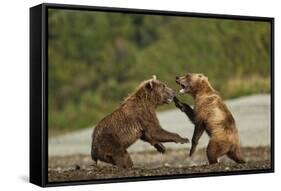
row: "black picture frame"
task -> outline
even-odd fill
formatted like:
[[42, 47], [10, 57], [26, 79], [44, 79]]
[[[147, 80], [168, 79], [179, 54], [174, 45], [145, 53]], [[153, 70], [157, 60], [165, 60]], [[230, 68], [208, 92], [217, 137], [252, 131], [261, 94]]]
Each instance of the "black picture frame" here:
[[[73, 185], [92, 184], [103, 183], [122, 182], [166, 179], [187, 178], [214, 176], [222, 176], [261, 173], [270, 173], [274, 172], [274, 18], [268, 17], [247, 16], [198, 13], [171, 11], [135, 9], [108, 7], [102, 7], [79, 5], [53, 4], [45, 4], [45, 3], [30, 8], [30, 182], [39, 186], [45, 187], [56, 186]], [[48, 182], [48, 129], [47, 131], [48, 125], [48, 82], [47, 78], [48, 74], [48, 42], [47, 38], [48, 24], [48, 8], [57, 9], [85, 10], [90, 11], [113, 12], [136, 13], [154, 15], [185, 16], [192, 17], [226, 19], [238, 20], [261, 21], [269, 22], [271, 27], [271, 35], [270, 39], [271, 45], [271, 55], [270, 62], [271, 66], [270, 70], [271, 74], [271, 135], [271, 169], [239, 171], [203, 173], [180, 175], [171, 175], [147, 177], [141, 177], [95, 180], [64, 182]]]

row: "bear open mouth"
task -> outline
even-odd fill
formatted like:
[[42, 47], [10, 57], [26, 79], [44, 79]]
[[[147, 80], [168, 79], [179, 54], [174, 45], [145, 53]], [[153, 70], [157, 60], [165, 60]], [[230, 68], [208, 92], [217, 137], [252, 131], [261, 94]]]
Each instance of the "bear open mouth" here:
[[180, 84], [181, 88], [184, 89], [186, 88], [186, 86], [182, 84]]
[[183, 89], [187, 87], [178, 80], [176, 80], [176, 83], [180, 85]]
[[178, 92], [183, 93], [185, 93], [188, 88], [188, 86], [184, 84], [183, 84], [177, 80], [176, 79], [176, 83], [180, 85], [182, 89]]

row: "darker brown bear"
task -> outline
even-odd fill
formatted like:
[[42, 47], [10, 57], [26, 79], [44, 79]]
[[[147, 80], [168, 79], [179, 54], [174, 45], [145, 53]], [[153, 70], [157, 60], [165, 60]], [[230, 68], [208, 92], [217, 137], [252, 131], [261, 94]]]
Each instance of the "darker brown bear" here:
[[[218, 158], [226, 154], [231, 159], [238, 163], [244, 163], [240, 153], [240, 143], [239, 138], [238, 131], [236, 127], [234, 118], [221, 98], [218, 94], [213, 88], [210, 84], [207, 77], [202, 74], [189, 73], [184, 76], [180, 77], [176, 77], [176, 81], [182, 88], [179, 93], [184, 93], [191, 94], [195, 100], [194, 107], [194, 113], [190, 112], [193, 116], [195, 118], [190, 120], [195, 123], [194, 133], [192, 139], [192, 146], [190, 152], [190, 157], [194, 152], [199, 140], [204, 131], [206, 131], [210, 138], [209, 143], [207, 149], [207, 156], [210, 164], [216, 163], [218, 162]], [[175, 99], [176, 105], [178, 100]]]
[[168, 103], [170, 103], [175, 95], [174, 91], [163, 83], [154, 77], [141, 83], [132, 94], [125, 99], [118, 108], [99, 122], [95, 128], [92, 137], [91, 155], [93, 160], [97, 162], [98, 160], [125, 168], [132, 167], [133, 163], [127, 151], [127, 148], [139, 139], [148, 142], [156, 148], [160, 152], [165, 153], [165, 148], [160, 142], [168, 142], [185, 143], [189, 142], [188, 139], [180, 137], [178, 134], [169, 132], [161, 128], [155, 112], [157, 106]]

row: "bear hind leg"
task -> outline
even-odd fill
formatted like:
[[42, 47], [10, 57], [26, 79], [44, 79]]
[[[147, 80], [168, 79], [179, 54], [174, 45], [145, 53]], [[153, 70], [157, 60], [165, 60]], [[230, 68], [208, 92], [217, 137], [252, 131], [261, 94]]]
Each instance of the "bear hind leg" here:
[[210, 140], [208, 145], [207, 148], [207, 155], [209, 163], [209, 164], [213, 164], [218, 163], [218, 158], [222, 156], [227, 153], [227, 152], [229, 149], [229, 145], [226, 143], [222, 142], [218, 142], [214, 140]]
[[209, 163], [210, 164], [214, 164], [218, 163], [218, 144], [217, 146], [216, 142], [212, 141], [210, 141], [207, 147], [207, 156]]
[[236, 147], [236, 149], [229, 151], [227, 154], [228, 157], [233, 160], [237, 163], [245, 163], [245, 161], [242, 157], [240, 151], [240, 149], [237, 149]]
[[125, 150], [124, 152], [115, 154], [111, 157], [112, 159], [112, 163], [121, 168], [130, 168], [134, 165], [133, 164], [132, 160], [128, 152]]
[[129, 168], [133, 166], [133, 163], [128, 152], [126, 150], [120, 143], [120, 142], [117, 137], [111, 134], [104, 134], [102, 138], [99, 143], [98, 147], [96, 150], [99, 152], [93, 152], [95, 150], [92, 150], [92, 155], [93, 160], [97, 159], [104, 162], [124, 168]]

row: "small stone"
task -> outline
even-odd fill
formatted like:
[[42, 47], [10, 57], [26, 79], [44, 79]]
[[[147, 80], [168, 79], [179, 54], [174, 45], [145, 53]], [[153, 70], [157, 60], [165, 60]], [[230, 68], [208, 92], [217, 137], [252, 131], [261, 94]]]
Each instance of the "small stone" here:
[[75, 170], [80, 170], [82, 168], [80, 166], [76, 164], [75, 166]]

